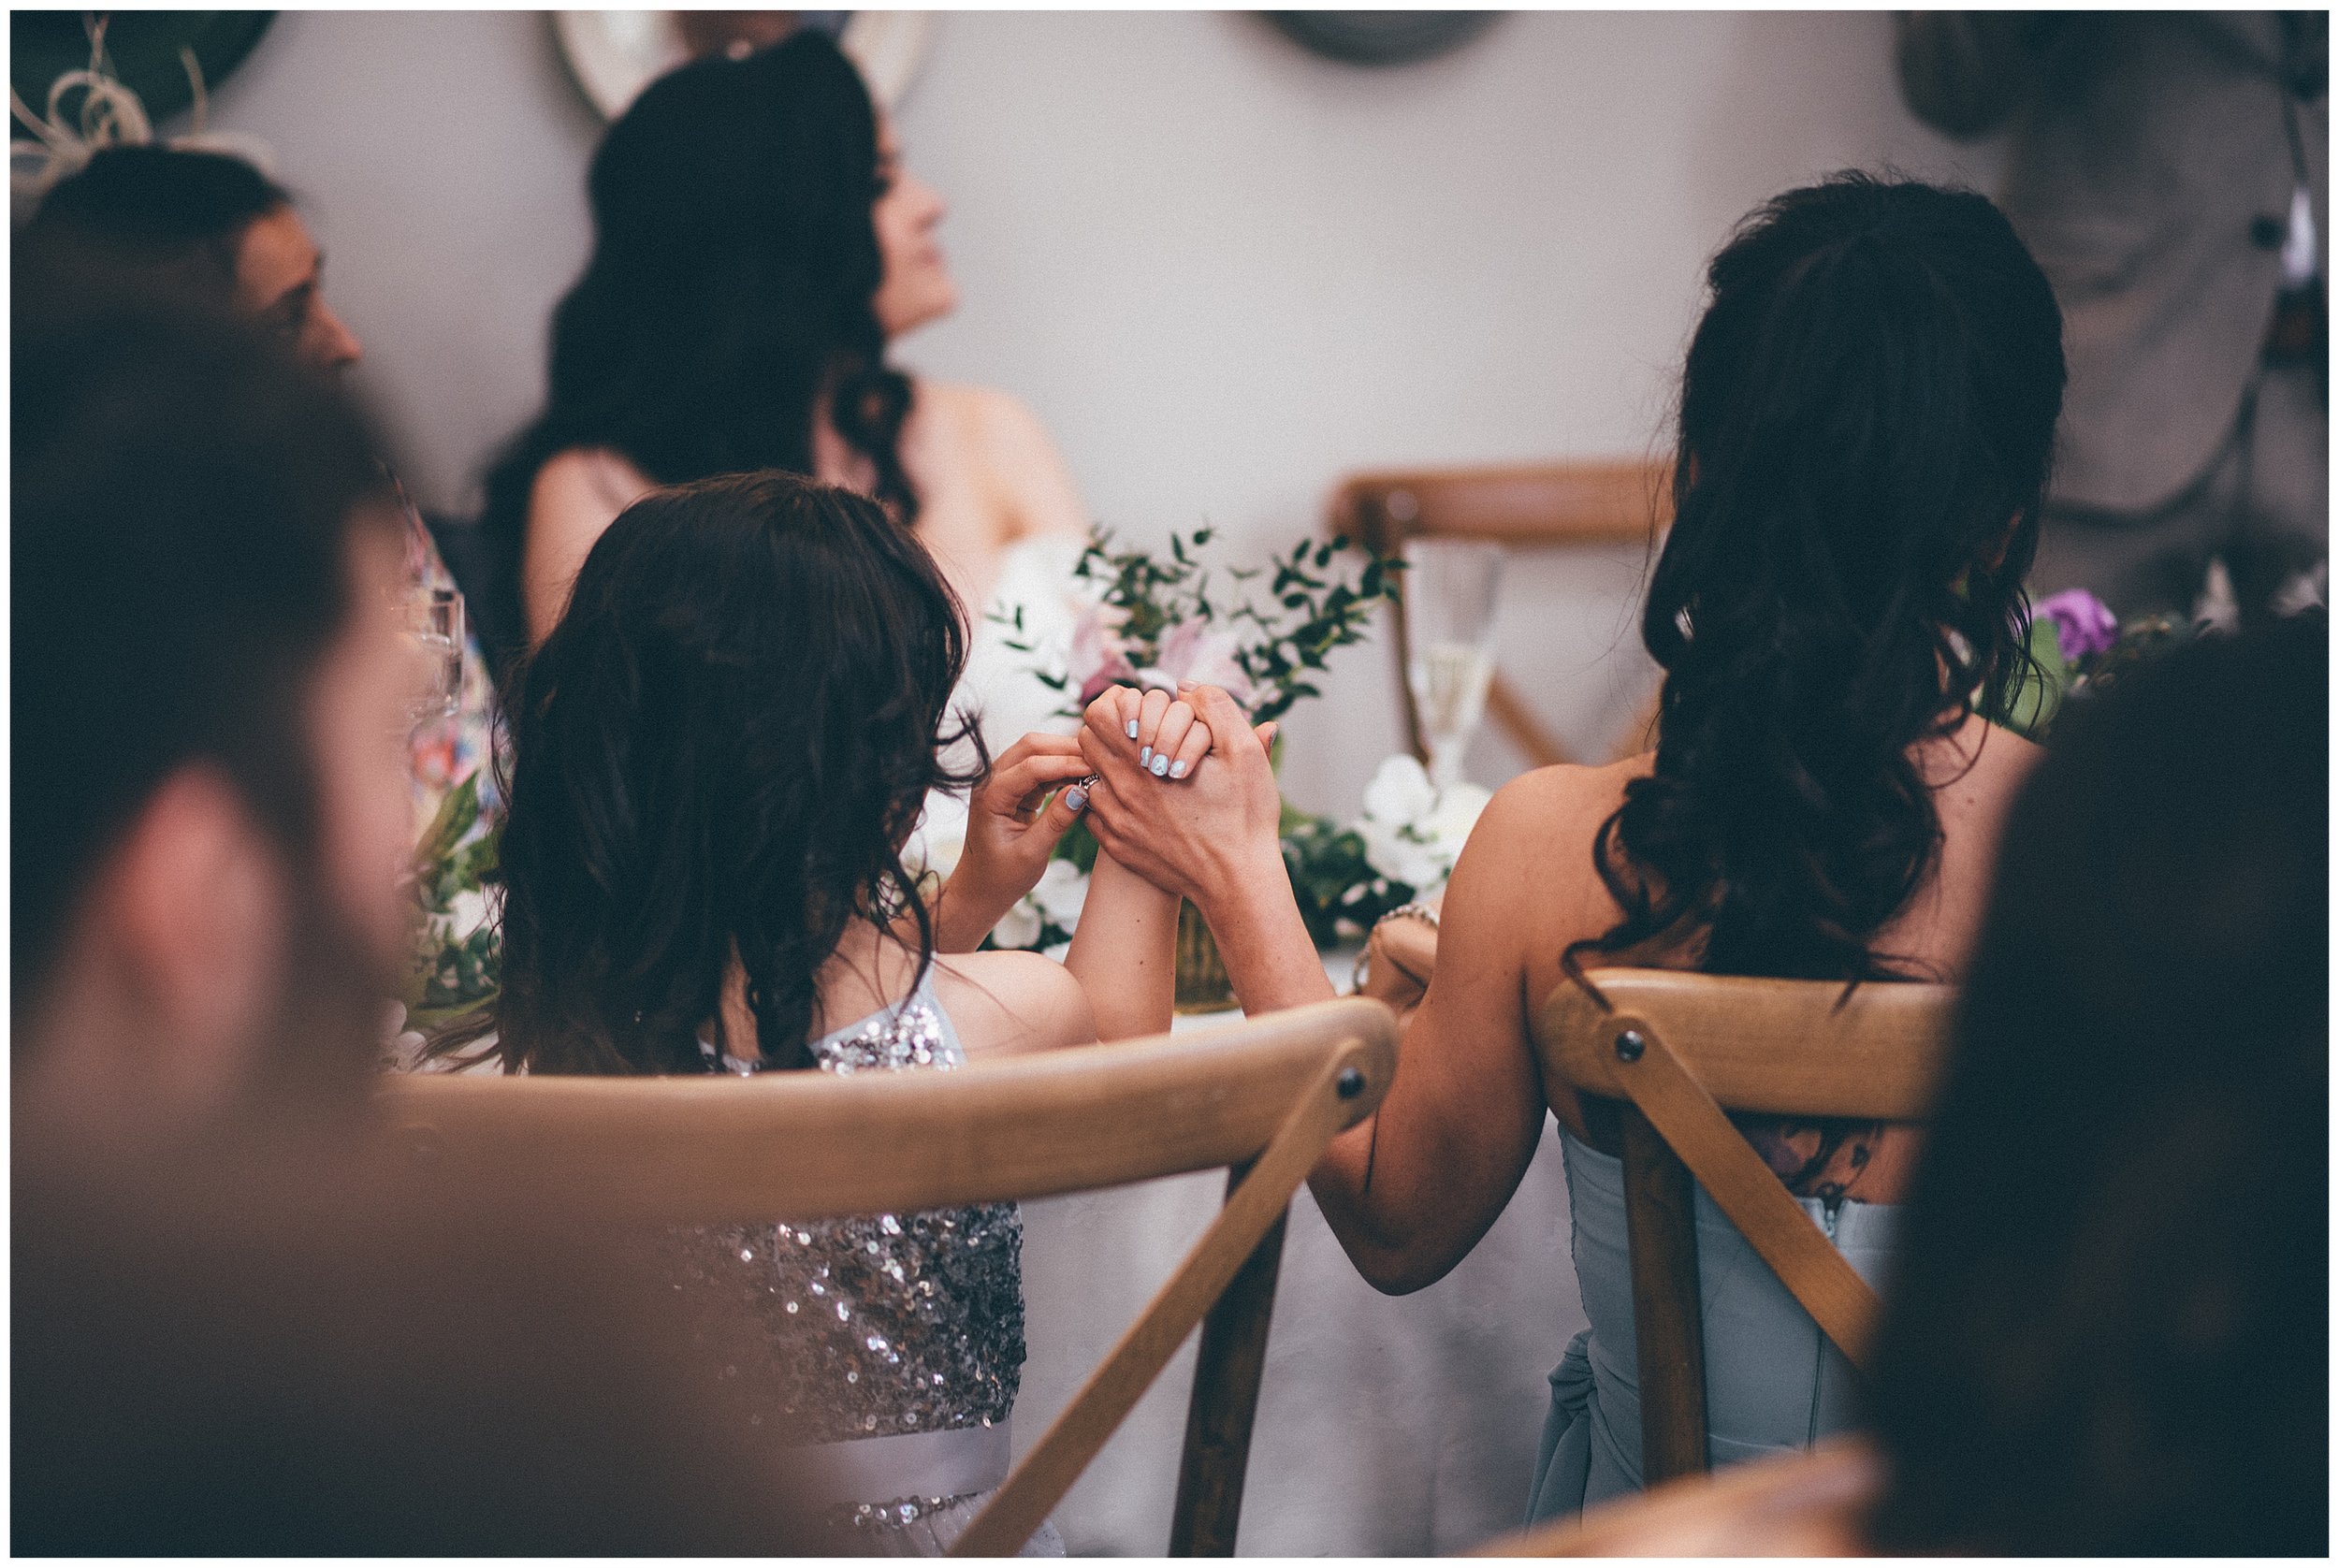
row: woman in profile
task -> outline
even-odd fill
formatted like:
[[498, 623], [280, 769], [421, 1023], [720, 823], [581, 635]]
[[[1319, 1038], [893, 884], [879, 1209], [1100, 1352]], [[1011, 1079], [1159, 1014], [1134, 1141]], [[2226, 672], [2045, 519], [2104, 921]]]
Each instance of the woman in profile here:
[[[1071, 736], [1032, 736], [967, 777], [945, 766], [962, 738], [945, 712], [966, 646], [959, 606], [924, 550], [874, 501], [799, 476], [766, 472], [655, 491], [619, 515], [590, 549], [566, 612], [528, 664], [510, 713], [515, 760], [500, 855], [504, 882], [502, 988], [490, 1038], [456, 1034], [432, 1047], [442, 1066], [588, 1074], [946, 1070], [977, 1059], [1167, 1030], [1173, 990], [1174, 900], [1100, 855], [1075, 940], [1062, 965], [1033, 952], [973, 951], [1038, 875], [1082, 806], [1082, 760]], [[705, 1229], [680, 1238], [676, 1289], [752, 1311], [762, 1343], [710, 1350], [747, 1374], [769, 1421], [821, 1445], [797, 1457], [805, 1484], [827, 1487], [828, 1549], [930, 1552], [947, 1546], [1005, 1474], [1024, 1340], [1018, 1210], [997, 1204], [943, 1212]], [[938, 895], [916, 882], [900, 852], [930, 790], [972, 785], [975, 807], [964, 855]], [[1189, 778], [1164, 791], [1216, 788]]]
[[[1656, 751], [1602, 768], [1547, 767], [1506, 785], [1475, 829], [1448, 887], [1435, 976], [1405, 1032], [1395, 1082], [1377, 1115], [1336, 1142], [1311, 1180], [1325, 1215], [1367, 1279], [1394, 1293], [1434, 1283], [1470, 1251], [1508, 1202], [1533, 1157], [1547, 1110], [1559, 1118], [1572, 1201], [1575, 1260], [1590, 1326], [1559, 1366], [1529, 1516], [1543, 1518], [1639, 1487], [1641, 1445], [1618, 1131], [1608, 1109], [1541, 1076], [1529, 1031], [1541, 1000], [1600, 963], [1859, 982], [1957, 979], [1971, 949], [2001, 818], [2036, 749], [1996, 723], [2025, 669], [2023, 578], [2032, 554], [2064, 380], [2059, 315], [2047, 282], [1998, 211], [1980, 196], [1849, 176], [1781, 196], [1754, 213], [1710, 265], [1710, 300], [1688, 352], [1680, 398], [1674, 523], [1652, 577], [1642, 633], [1665, 675]], [[1273, 780], [1238, 747], [1222, 751], [1244, 788], [1158, 802], [1139, 797], [1130, 741], [1109, 715], [1092, 718], [1082, 740], [1104, 776], [1090, 814], [1101, 842], [1126, 864], [1193, 897], [1212, 924], [1244, 1007], [1254, 1011], [1315, 1000], [1326, 989], [1275, 855]], [[1854, 1418], [1852, 1372], [1736, 1230], [1700, 1198], [1710, 1452], [1721, 1462], [1806, 1444]], [[1874, 1275], [1885, 1256], [1914, 1140], [1906, 1127], [1743, 1120], [1742, 1131], [1856, 1268]], [[1224, 693], [1195, 693], [1214, 735], [1229, 735]]]
[[1024, 604], [1028, 632], [1052, 637], [1088, 520], [1049, 436], [1026, 408], [1002, 392], [911, 377], [887, 363], [890, 342], [953, 309], [956, 290], [934, 235], [943, 202], [908, 172], [857, 70], [826, 36], [808, 29], [743, 59], [702, 58], [653, 82], [606, 133], [588, 173], [595, 238], [588, 265], [553, 316], [547, 404], [488, 474], [487, 525], [516, 557], [530, 646], [542, 643], [560, 616], [581, 562], [610, 520], [650, 488], [731, 472], [777, 469], [819, 477], [877, 499], [925, 545], [975, 620], [971, 682], [995, 749], [1051, 716], [1061, 696], [1011, 672], [1024, 664], [983, 612]]

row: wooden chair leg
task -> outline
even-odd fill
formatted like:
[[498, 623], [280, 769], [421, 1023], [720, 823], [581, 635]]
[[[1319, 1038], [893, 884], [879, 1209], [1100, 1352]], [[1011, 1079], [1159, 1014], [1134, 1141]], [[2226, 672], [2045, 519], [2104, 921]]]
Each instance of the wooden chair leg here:
[[1622, 1112], [1623, 1169], [1636, 1345], [1645, 1488], [1707, 1469], [1706, 1397], [1693, 1182], [1690, 1172], [1637, 1108], [1627, 1107]]
[[1389, 610], [1392, 632], [1391, 643], [1394, 654], [1401, 709], [1407, 747], [1417, 761], [1427, 766], [1429, 754], [1409, 675], [1409, 623], [1404, 603], [1402, 598]]
[[[1233, 1556], [1250, 1446], [1287, 1219], [1278, 1219], [1257, 1244], [1204, 1321], [1184, 1439], [1169, 1551], [1171, 1557]], [[1249, 1170], [1247, 1165], [1229, 1170], [1228, 1194], [1230, 1198]]]
[[953, 1557], [1008, 1556], [1016, 1553], [1061, 1499], [1175, 1353], [1270, 1237], [1286, 1222], [1289, 1200], [1345, 1121], [1344, 1105], [1365, 1087], [1360, 1043], [1334, 1057], [1300, 1098], [1241, 1183], [1232, 1188], [1220, 1213], [1115, 1346], [946, 1553]]

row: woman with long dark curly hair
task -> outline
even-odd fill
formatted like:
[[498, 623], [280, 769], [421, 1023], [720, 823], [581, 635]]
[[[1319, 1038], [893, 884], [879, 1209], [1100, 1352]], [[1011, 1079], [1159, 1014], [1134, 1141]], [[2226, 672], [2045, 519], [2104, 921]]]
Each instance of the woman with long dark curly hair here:
[[855, 67], [826, 36], [809, 29], [744, 58], [706, 57], [660, 78], [610, 126], [588, 172], [595, 240], [588, 265], [553, 316], [546, 405], [489, 472], [486, 526], [517, 565], [530, 646], [542, 642], [560, 615], [580, 563], [609, 521], [652, 486], [770, 468], [820, 477], [875, 497], [931, 551], [964, 603], [978, 615], [1022, 581], [1010, 556], [1020, 541], [1061, 537], [1073, 557], [1088, 520], [1045, 430], [1024, 406], [999, 391], [912, 378], [887, 362], [888, 343], [954, 308], [956, 290], [935, 238], [943, 202], [910, 173]]
[[[1547, 767], [1504, 787], [1475, 828], [1448, 887], [1440, 963], [1405, 1035], [1398, 1077], [1376, 1118], [1339, 1140], [1312, 1179], [1320, 1206], [1361, 1271], [1385, 1291], [1413, 1291], [1444, 1276], [1492, 1225], [1527, 1170], [1549, 1110], [1562, 1123], [1583, 1300], [1591, 1324], [1560, 1366], [1532, 1508], [1542, 1517], [1639, 1486], [1640, 1445], [1617, 1132], [1566, 1084], [1539, 1077], [1529, 1027], [1539, 1003], [1593, 962], [1860, 982], [1958, 977], [1977, 927], [2000, 818], [2037, 749], [1996, 724], [2025, 670], [2027, 607], [2019, 585], [2031, 558], [2064, 380], [2059, 314], [2047, 283], [1998, 209], [1979, 196], [1852, 175], [1783, 195], [1754, 212], [1710, 265], [1709, 303], [1686, 356], [1674, 479], [1675, 520], [1650, 584], [1643, 636], [1665, 675], [1656, 750], [1605, 768]], [[1105, 776], [1090, 815], [1101, 842], [1126, 864], [1195, 899], [1213, 925], [1245, 1008], [1255, 1010], [1315, 1000], [1324, 986], [1274, 859], [1272, 780], [1237, 747], [1223, 753], [1245, 789], [1162, 806], [1139, 798], [1129, 746], [1111, 711], [1093, 715], [1082, 743]], [[1737, 1233], [1709, 1209], [1700, 1220], [1711, 1452], [1718, 1461], [1800, 1444], [1852, 1419], [1850, 1370]], [[1859, 1269], [1881, 1261], [1913, 1138], [1910, 1128], [1771, 1123], [1742, 1128]], [[1222, 693], [1195, 693], [1213, 732], [1228, 733]]]
[[[510, 709], [515, 758], [503, 838], [502, 992], [492, 1017], [433, 1044], [437, 1066], [595, 1074], [947, 1069], [975, 1058], [1167, 1030], [1172, 994], [1176, 900], [1099, 855], [1075, 939], [1062, 965], [1035, 952], [973, 951], [1038, 878], [1083, 804], [1084, 763], [1071, 736], [1030, 735], [990, 765], [946, 712], [967, 640], [961, 608], [923, 548], [875, 502], [843, 488], [772, 471], [652, 492], [611, 523], [583, 563], [567, 613], [529, 662]], [[939, 1549], [1004, 1476], [1024, 1346], [1019, 1215], [1012, 1204], [815, 1224], [728, 1227], [684, 1237], [676, 1288], [748, 1300], [768, 1329], [762, 1347], [723, 1345], [719, 1354], [751, 1372], [778, 1425], [835, 1450], [803, 1456], [806, 1485], [830, 1489], [839, 1548]], [[932, 790], [974, 789], [965, 851], [937, 894], [906, 865], [902, 849]], [[1160, 787], [1183, 793], [1232, 782], [1220, 771]], [[974, 766], [957, 773], [943, 759], [972, 752]]]

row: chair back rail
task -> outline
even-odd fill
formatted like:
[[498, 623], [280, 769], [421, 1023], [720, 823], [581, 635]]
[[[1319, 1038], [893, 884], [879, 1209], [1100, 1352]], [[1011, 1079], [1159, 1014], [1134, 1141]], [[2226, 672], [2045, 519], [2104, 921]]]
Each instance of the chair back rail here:
[[[1429, 537], [1480, 541], [1540, 549], [1652, 541], [1670, 519], [1669, 464], [1620, 460], [1365, 472], [1350, 476], [1336, 489], [1330, 508], [1331, 530], [1355, 537], [1380, 554], [1395, 554], [1411, 538]], [[1486, 701], [1489, 715], [1535, 767], [1571, 761], [1565, 748], [1507, 677], [1496, 672]], [[1417, 757], [1427, 760], [1417, 712], [1404, 672], [1410, 639], [1402, 603], [1393, 640], [1408, 741]], [[1653, 697], [1621, 737], [1618, 756], [1645, 748], [1654, 719]]]
[[[1811, 1552], [1840, 1548], [1842, 1525], [1855, 1521], [1881, 1484], [1881, 1462], [1866, 1436], [1837, 1433], [1803, 1452], [1751, 1459], [1709, 1475], [1686, 1477], [1494, 1539], [1462, 1554], [1481, 1558], [1777, 1555], [1787, 1543]], [[1750, 1546], [1750, 1529], [1760, 1538]]]
[[1921, 1120], [1931, 1105], [1954, 994], [1942, 985], [1867, 982], [1849, 991], [1839, 982], [1711, 976], [1679, 969], [1594, 969], [1586, 975], [1608, 1006], [1573, 983], [1562, 983], [1545, 1003], [1536, 1038], [1546, 1068], [1582, 1093], [1625, 1099], [1624, 1067], [1613, 1050], [1613, 1033], [1635, 1021], [1656, 1028], [1716, 1101], [1729, 1111], [1899, 1121]]
[[953, 1555], [1012, 1554], [1059, 1501], [1206, 1313], [1213, 1319], [1199, 1369], [1172, 1541], [1182, 1553], [1231, 1551], [1275, 1275], [1288, 1199], [1335, 1134], [1371, 1113], [1394, 1076], [1396, 1021], [1380, 1003], [1351, 997], [1188, 1035], [1066, 1050], [939, 1073], [775, 1074], [754, 1078], [416, 1075], [386, 1078], [379, 1092], [387, 1131], [434, 1182], [495, 1193], [568, 1218], [622, 1225], [696, 1224], [827, 1217], [1029, 1198], [1095, 1189], [1225, 1166], [1237, 1169], [1225, 1207], [1143, 1313], [953, 1546]]
[[[1275, 1014], [1216, 1030], [1065, 1050], [972, 1066], [953, 1073], [777, 1073], [746, 1080], [710, 1075], [644, 1078], [416, 1074], [385, 1079], [379, 1095], [396, 1136], [424, 1151], [435, 1169], [466, 1184], [516, 1183], [587, 1217], [631, 1223], [704, 1223], [821, 1217], [1047, 1197], [1226, 1166], [1257, 1155], [1324, 1062], [1349, 1041], [1377, 1041], [1376, 1004], [1355, 1000]], [[1388, 1067], [1373, 1058], [1364, 1064], [1376, 1097]]]
[[1707, 1418], [1693, 1183], [1702, 1185], [1828, 1336], [1856, 1366], [1863, 1364], [1876, 1298], [1726, 1119], [1726, 1111], [1915, 1122], [1926, 1114], [1945, 1054], [1955, 999], [1947, 986], [1897, 983], [1862, 984], [1709, 976], [1682, 970], [1602, 969], [1558, 987], [1538, 1016], [1535, 1038], [1543, 1074], [1583, 1094], [1620, 1101], [1625, 1192], [1642, 1407], [1644, 1483], [1650, 1485], [1707, 1467]]

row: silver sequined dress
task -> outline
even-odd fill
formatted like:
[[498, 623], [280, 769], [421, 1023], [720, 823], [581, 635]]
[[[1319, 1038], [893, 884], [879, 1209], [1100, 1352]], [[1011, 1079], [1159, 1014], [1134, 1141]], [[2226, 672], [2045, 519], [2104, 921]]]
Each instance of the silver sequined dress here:
[[[775, 1390], [781, 1429], [821, 1447], [806, 1457], [842, 1474], [842, 1497], [826, 1513], [836, 1551], [890, 1555], [937, 1555], [979, 1511], [995, 1482], [1024, 1357], [1020, 1209], [1008, 1203], [795, 1224], [732, 1225], [677, 1233], [684, 1285], [744, 1298], [763, 1336], [757, 1375]], [[809, 1048], [818, 1068], [834, 1073], [955, 1068], [966, 1060], [955, 1031], [933, 994], [929, 976], [902, 1004], [820, 1038]], [[1025, 1551], [1045, 1556], [1064, 1549], [1053, 1528], [1044, 1526]], [[970, 1450], [990, 1484], [966, 1489], [946, 1477], [966, 1476]], [[724, 1067], [746, 1073], [755, 1067], [726, 1056]]]

